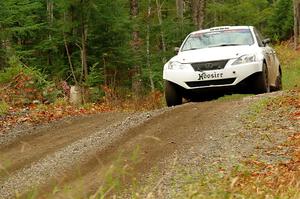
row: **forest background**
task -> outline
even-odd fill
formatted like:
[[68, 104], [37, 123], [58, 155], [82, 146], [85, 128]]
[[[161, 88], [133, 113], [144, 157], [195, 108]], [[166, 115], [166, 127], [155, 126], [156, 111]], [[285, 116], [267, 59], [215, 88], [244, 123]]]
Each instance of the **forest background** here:
[[265, 37], [270, 37], [275, 45], [293, 38], [294, 27], [293, 0], [287, 0], [127, 0], [6, 0], [0, 2], [0, 96], [3, 110], [10, 106], [21, 106], [25, 104], [46, 102], [51, 103], [61, 98], [68, 97], [70, 85], [78, 85], [84, 88], [90, 102], [100, 102], [106, 99], [112, 100], [118, 98], [126, 99], [147, 95], [156, 91], [162, 91], [164, 86], [162, 78], [162, 72], [164, 63], [175, 54], [174, 47], [179, 46], [187, 34], [192, 31], [213, 26], [230, 25], [252, 25], [257, 27]]

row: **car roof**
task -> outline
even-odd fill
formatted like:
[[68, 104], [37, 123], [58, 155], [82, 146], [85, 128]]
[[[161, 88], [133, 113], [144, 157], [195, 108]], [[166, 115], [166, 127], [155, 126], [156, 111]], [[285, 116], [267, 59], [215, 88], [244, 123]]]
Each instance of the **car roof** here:
[[243, 29], [251, 29], [254, 27], [250, 26], [220, 26], [216, 27], [213, 27], [208, 29], [204, 29], [192, 32], [191, 34], [203, 33], [208, 32], [217, 31], [228, 30]]

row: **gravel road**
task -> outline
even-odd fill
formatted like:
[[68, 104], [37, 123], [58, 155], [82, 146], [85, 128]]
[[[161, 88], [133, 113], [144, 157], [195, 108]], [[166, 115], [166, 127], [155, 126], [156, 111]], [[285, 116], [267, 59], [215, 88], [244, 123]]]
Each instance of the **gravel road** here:
[[[121, 178], [126, 188], [117, 198], [129, 197], [137, 184], [144, 189], [138, 191], [141, 197], [156, 198], [172, 198], [180, 192], [182, 178], [179, 174], [182, 168], [191, 175], [211, 169], [213, 165], [229, 167], [251, 153], [257, 146], [257, 142], [261, 146], [266, 146], [270, 143], [260, 135], [253, 136], [243, 128], [242, 118], [247, 112], [249, 105], [258, 99], [253, 97], [240, 100], [230, 101], [216, 101], [197, 103], [189, 103], [181, 106], [140, 113], [113, 113], [68, 119], [45, 127], [28, 130], [22, 133], [13, 131], [0, 136], [0, 198], [14, 198], [16, 194], [21, 196], [29, 191], [38, 189], [43, 191], [36, 192], [38, 198], [86, 198], [97, 191], [99, 187], [104, 187], [107, 182], [107, 172], [112, 169], [112, 179], [117, 178], [117, 173], [125, 171], [131, 173]], [[273, 140], [278, 143], [282, 138], [279, 136]]]

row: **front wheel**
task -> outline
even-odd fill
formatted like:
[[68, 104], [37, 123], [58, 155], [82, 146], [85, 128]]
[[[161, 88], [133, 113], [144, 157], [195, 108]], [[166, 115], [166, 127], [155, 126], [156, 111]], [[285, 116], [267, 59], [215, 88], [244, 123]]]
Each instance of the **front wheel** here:
[[258, 73], [256, 78], [255, 81], [255, 92], [259, 94], [260, 93], [266, 93], [270, 92], [270, 87], [269, 80], [268, 69], [266, 63], [264, 63], [263, 66], [263, 68], [262, 72]]
[[165, 96], [166, 102], [168, 107], [174, 106], [182, 104], [182, 95], [181, 95], [179, 87], [175, 84], [171, 82], [167, 81], [165, 83]]

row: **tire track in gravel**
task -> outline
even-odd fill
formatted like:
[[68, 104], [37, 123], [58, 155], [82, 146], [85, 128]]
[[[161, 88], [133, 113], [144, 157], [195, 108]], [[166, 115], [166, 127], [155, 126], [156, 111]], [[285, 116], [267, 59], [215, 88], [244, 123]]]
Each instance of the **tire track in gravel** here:
[[[112, 166], [118, 167], [115, 174], [116, 176], [121, 173], [123, 168], [127, 168], [126, 172], [131, 174], [122, 177], [121, 182], [126, 187], [130, 187], [133, 183], [138, 183], [144, 174], [150, 171], [158, 165], [161, 170], [160, 162], [173, 155], [176, 151], [190, 148], [193, 145], [198, 145], [204, 142], [204, 138], [209, 131], [214, 131], [223, 125], [218, 122], [224, 119], [224, 112], [230, 113], [230, 109], [241, 105], [235, 102], [228, 102], [224, 103], [216, 102], [205, 102], [203, 103], [191, 103], [171, 109], [135, 127], [129, 129], [124, 137], [117, 142], [113, 143], [108, 150], [102, 151], [86, 164], [82, 165], [74, 172], [65, 176], [65, 179], [61, 178], [52, 183], [56, 186], [43, 189], [44, 194], [40, 194], [40, 198], [86, 198], [97, 191], [105, 181], [105, 175]], [[132, 153], [138, 148], [138, 162], [132, 161]], [[54, 194], [46, 194], [53, 192], [54, 189], [61, 190]]]
[[[61, 176], [66, 172], [73, 169], [78, 165], [80, 165], [89, 160], [94, 153], [98, 151], [104, 150], [115, 141], [122, 137], [125, 131], [129, 128], [139, 125], [150, 117], [149, 113], [142, 113], [140, 114], [134, 114], [126, 119], [103, 128], [93, 133], [88, 136], [84, 136], [80, 139], [70, 143], [66, 144], [63, 148], [59, 148], [43, 157], [38, 162], [34, 162], [30, 165], [24, 165], [24, 167], [16, 171], [4, 180], [0, 181], [0, 198], [13, 198], [16, 193], [23, 193], [35, 187], [38, 187], [49, 182], [53, 178]], [[83, 127], [77, 130], [85, 131], [87, 129]], [[158, 111], [150, 113], [153, 115], [157, 114], [160, 112]], [[50, 141], [45, 139], [45, 143]], [[119, 117], [116, 115], [112, 117]]]
[[2, 167], [6, 167], [0, 173], [0, 181], [5, 179], [12, 173], [17, 170], [38, 160], [43, 158], [48, 154], [50, 154], [83, 137], [88, 136], [98, 130], [105, 128], [115, 122], [117, 122], [125, 119], [129, 114], [123, 113], [105, 113], [92, 116], [82, 117], [72, 121], [64, 122], [58, 125], [53, 128], [48, 127], [43, 129], [36, 134], [32, 135], [28, 135], [15, 141], [11, 144], [7, 146], [2, 148], [0, 154], [0, 164], [2, 161]]

